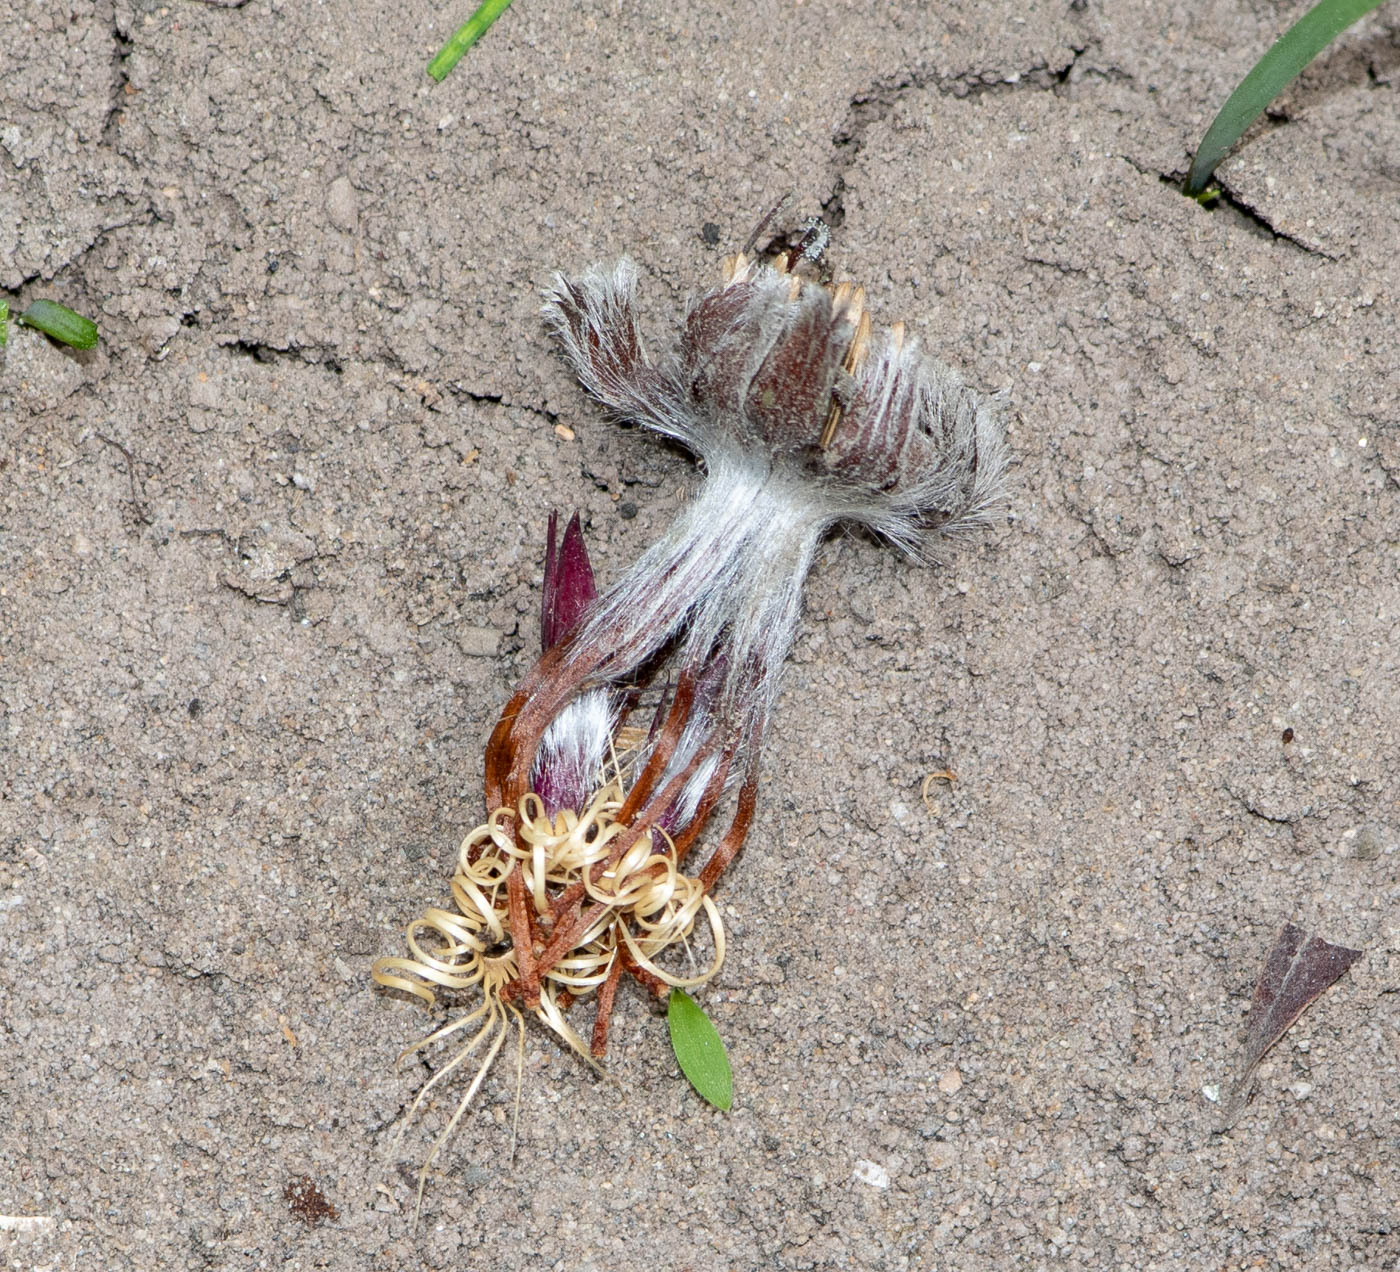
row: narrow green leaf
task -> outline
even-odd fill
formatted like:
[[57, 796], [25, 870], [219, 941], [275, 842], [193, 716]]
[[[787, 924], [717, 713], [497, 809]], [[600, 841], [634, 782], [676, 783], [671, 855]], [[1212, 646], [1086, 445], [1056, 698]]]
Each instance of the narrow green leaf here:
[[56, 302], [41, 299], [33, 302], [17, 317], [16, 321], [35, 328], [57, 340], [78, 349], [91, 349], [98, 343], [98, 328], [91, 320]]
[[1265, 108], [1339, 33], [1375, 8], [1384, 0], [1321, 0], [1280, 37], [1235, 89], [1209, 128], [1196, 153], [1183, 191], [1189, 196], [1198, 197], [1205, 188], [1218, 164]]
[[0, 297], [0, 348], [4, 348], [7, 343], [8, 333], [9, 311], [8, 301]]
[[682, 1071], [698, 1093], [711, 1104], [723, 1111], [729, 1111], [732, 1101], [732, 1072], [723, 1042], [705, 1012], [682, 989], [672, 988], [668, 1005], [668, 1025], [674, 1053]]
[[475, 12], [451, 37], [429, 64], [426, 72], [437, 82], [441, 82], [470, 48], [475, 44], [510, 5], [511, 0], [485, 0]]

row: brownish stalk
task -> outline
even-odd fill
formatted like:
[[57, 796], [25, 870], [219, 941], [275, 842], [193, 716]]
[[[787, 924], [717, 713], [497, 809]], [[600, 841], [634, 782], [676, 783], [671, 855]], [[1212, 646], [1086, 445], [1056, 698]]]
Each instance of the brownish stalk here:
[[743, 844], [756, 811], [759, 772], [758, 757], [756, 751], [751, 759], [737, 799], [737, 810], [729, 828], [698, 877], [705, 892], [711, 891], [722, 873], [731, 863]]
[[516, 957], [519, 981], [526, 1006], [533, 1010], [539, 1006], [541, 969], [536, 964], [534, 955], [535, 937], [526, 897], [524, 881], [518, 863], [511, 870], [507, 880], [511, 940]]
[[605, 1055], [610, 1019], [620, 978], [624, 968], [624, 962], [620, 954], [612, 964], [606, 979], [597, 991], [595, 1021], [590, 1045], [590, 1049], [593, 1056], [600, 1059]]
[[695, 679], [686, 669], [679, 677], [671, 706], [648, 760], [636, 778], [618, 815], [619, 820], [626, 822], [635, 820], [639, 810], [652, 793], [655, 784], [669, 764], [682, 735], [694, 700]]

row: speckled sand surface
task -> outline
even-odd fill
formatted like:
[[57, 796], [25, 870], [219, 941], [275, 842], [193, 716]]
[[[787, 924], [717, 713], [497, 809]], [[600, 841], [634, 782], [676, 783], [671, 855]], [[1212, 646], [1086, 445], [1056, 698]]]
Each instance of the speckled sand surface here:
[[[1208, 212], [1172, 189], [1214, 107], [1286, 20], [1269, 4], [574, 3], [520, 0], [440, 88], [422, 66], [467, 4], [21, 0], [0, 33], [0, 286], [16, 306], [49, 295], [97, 318], [104, 343], [80, 356], [16, 329], [0, 364], [0, 1207], [6, 1269], [921, 1269], [1382, 1269], [1400, 1266], [1397, 1015], [1400, 1004], [1400, 15], [1386, 7], [1320, 60], [1222, 172], [1229, 198]], [[515, 1160], [509, 1158], [513, 1066], [493, 1075], [412, 1220], [412, 1175], [451, 1101], [439, 1103], [388, 1158], [394, 1126], [429, 1069], [392, 1060], [429, 1023], [420, 1006], [372, 988], [367, 968], [445, 888], [459, 836], [481, 818], [481, 744], [536, 648], [543, 533], [550, 508], [579, 508], [603, 579], [619, 574], [681, 503], [693, 477], [686, 458], [605, 423], [575, 385], [536, 316], [550, 273], [632, 254], [658, 331], [785, 191], [835, 222], [831, 262], [980, 387], [1008, 390], [1015, 461], [1009, 516], [935, 570], [916, 570], [866, 538], [837, 537], [822, 550], [769, 744], [757, 826], [720, 889], [732, 954], [703, 1001], [728, 1041], [737, 1077], [734, 1112], [715, 1114], [678, 1078], [661, 1018], [631, 989], [620, 1000], [607, 1085], [531, 1030]], [[1287, 918], [1366, 953], [1264, 1063], [1254, 1101], [1225, 1136], [1203, 1091], [1228, 1080], [1255, 974]], [[283, 1197], [305, 1178], [337, 1214], [313, 1227]]]

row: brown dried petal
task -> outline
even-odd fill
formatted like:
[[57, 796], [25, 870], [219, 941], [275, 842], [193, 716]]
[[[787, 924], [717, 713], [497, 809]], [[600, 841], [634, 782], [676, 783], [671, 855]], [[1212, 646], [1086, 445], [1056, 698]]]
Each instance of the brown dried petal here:
[[547, 296], [546, 315], [568, 354], [581, 381], [592, 394], [619, 416], [665, 429], [669, 415], [671, 384], [648, 359], [642, 340], [635, 297], [636, 275], [631, 263], [622, 262], [609, 276], [595, 270], [576, 280], [558, 276]]
[[920, 435], [918, 416], [919, 405], [913, 376], [896, 364], [874, 378], [861, 377], [838, 422], [825, 455], [828, 470], [881, 491], [894, 485], [903, 466], [919, 467], [930, 458], [932, 449], [926, 437]]
[[752, 367], [752, 344], [760, 325], [755, 305], [759, 289], [752, 280], [743, 279], [706, 294], [687, 313], [681, 345], [681, 365], [686, 385], [695, 401], [704, 405], [717, 414], [738, 415], [742, 407]]
[[785, 322], [749, 386], [745, 402], [747, 419], [778, 453], [798, 453], [817, 447], [831, 408], [833, 391], [854, 330], [834, 309], [827, 291], [808, 284], [783, 315]]
[[[857, 388], [841, 417], [824, 458], [829, 472], [877, 491], [892, 492], [911, 483], [927, 483], [934, 474], [941, 479], [924, 507], [923, 524], [931, 527], [960, 516], [975, 499], [975, 488], [979, 478], [979, 431], [971, 425], [979, 411], [979, 396], [954, 373], [903, 345], [902, 331], [891, 331], [880, 356], [869, 359], [857, 376]], [[1005, 461], [996, 455], [993, 468]]]
[[1299, 1017], [1338, 978], [1361, 956], [1362, 951], [1331, 943], [1289, 922], [1281, 929], [1257, 983], [1248, 1019], [1247, 1034], [1241, 1070], [1226, 1101], [1225, 1114], [1227, 1124], [1240, 1111], [1251, 1078], [1262, 1059]]

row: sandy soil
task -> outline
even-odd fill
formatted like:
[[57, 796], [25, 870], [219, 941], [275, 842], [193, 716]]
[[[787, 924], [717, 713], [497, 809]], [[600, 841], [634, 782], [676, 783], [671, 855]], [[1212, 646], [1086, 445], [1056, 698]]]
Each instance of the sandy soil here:
[[[1227, 199], [1205, 211], [1172, 188], [1213, 110], [1282, 20], [1272, 4], [662, 4], [521, 0], [440, 88], [422, 66], [471, 4], [21, 0], [0, 38], [0, 285], [17, 305], [49, 295], [99, 320], [101, 347], [79, 355], [18, 329], [0, 360], [0, 1189], [0, 1248], [10, 1269], [1235, 1269], [1400, 1267], [1397, 1028], [1400, 981], [1400, 268], [1400, 16], [1385, 8], [1322, 58], [1222, 171]], [[533, 1029], [512, 1162], [510, 1066], [493, 1075], [412, 1224], [412, 1180], [450, 1099], [388, 1147], [426, 1066], [392, 1061], [429, 1023], [421, 1007], [371, 986], [367, 970], [423, 905], [442, 897], [459, 835], [481, 818], [481, 743], [535, 650], [544, 525], [550, 508], [580, 508], [601, 575], [616, 578], [686, 497], [688, 460], [604, 422], [575, 384], [538, 321], [539, 290], [553, 272], [632, 254], [660, 329], [784, 191], [834, 221], [833, 264], [982, 387], [1008, 389], [1016, 464], [1010, 515], [938, 570], [915, 570], [869, 539], [841, 536], [823, 548], [767, 753], [763, 806], [747, 849], [719, 889], [733, 950], [703, 1002], [730, 1044], [738, 1091], [729, 1116], [705, 1107], [677, 1074], [660, 1016], [633, 990], [621, 1000], [606, 1085]], [[1366, 952], [1265, 1062], [1254, 1100], [1226, 1135], [1206, 1093], [1229, 1078], [1255, 974], [1287, 918]]]

